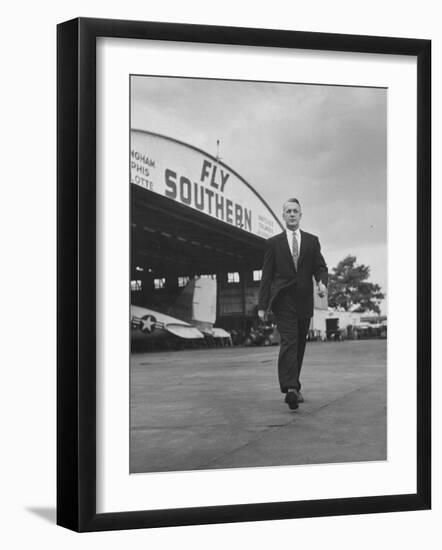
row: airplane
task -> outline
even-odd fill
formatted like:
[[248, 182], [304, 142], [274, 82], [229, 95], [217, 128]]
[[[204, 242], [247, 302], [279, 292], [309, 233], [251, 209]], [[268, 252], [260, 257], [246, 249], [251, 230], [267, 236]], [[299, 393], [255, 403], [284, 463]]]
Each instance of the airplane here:
[[221, 328], [213, 326], [216, 319], [216, 298], [217, 294], [216, 281], [209, 277], [193, 277], [187, 284], [176, 301], [169, 309], [167, 314], [131, 304], [131, 341], [162, 341], [174, 344], [179, 349], [186, 340], [198, 342], [216, 343], [217, 339], [224, 339], [231, 345], [230, 334]]

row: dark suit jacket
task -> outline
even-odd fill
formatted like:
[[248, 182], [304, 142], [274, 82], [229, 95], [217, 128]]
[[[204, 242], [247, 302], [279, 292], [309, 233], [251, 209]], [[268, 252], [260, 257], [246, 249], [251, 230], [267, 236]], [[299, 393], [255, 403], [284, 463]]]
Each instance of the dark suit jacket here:
[[282, 290], [296, 283], [296, 299], [297, 317], [302, 318], [309, 318], [313, 316], [313, 276], [317, 282], [322, 281], [326, 286], [328, 279], [328, 273], [327, 266], [322, 255], [318, 238], [314, 235], [301, 230], [301, 244], [296, 271], [285, 231], [284, 232], [268, 239], [263, 265], [259, 296], [258, 309], [264, 310], [271, 309], [276, 299]]

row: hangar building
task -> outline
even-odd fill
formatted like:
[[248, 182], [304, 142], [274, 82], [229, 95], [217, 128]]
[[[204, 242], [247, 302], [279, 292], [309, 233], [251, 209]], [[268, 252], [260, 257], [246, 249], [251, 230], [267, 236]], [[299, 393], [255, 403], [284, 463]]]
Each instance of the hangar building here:
[[[131, 199], [131, 303], [165, 312], [175, 300], [191, 276], [204, 275], [217, 279], [217, 325], [226, 329], [247, 330], [255, 317], [262, 262], [266, 239], [280, 232], [284, 227], [266, 202], [244, 178], [218, 158], [193, 146], [160, 134], [134, 129], [131, 133], [130, 167]], [[327, 309], [327, 300], [315, 296], [315, 307]]]

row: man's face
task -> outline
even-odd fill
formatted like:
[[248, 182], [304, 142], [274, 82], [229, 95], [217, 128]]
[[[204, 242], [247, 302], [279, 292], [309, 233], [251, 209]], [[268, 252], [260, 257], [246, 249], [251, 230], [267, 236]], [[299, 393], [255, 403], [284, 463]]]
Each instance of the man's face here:
[[302, 215], [301, 209], [299, 204], [295, 202], [286, 202], [283, 208], [283, 218], [285, 222], [288, 229], [293, 231], [298, 229], [299, 225]]

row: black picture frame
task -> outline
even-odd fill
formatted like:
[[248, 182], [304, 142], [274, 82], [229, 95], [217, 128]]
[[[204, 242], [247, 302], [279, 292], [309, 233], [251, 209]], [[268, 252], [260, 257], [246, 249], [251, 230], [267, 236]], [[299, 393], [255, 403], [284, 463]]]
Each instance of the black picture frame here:
[[[57, 30], [57, 162], [58, 197], [57, 202], [58, 239], [57, 244], [57, 349], [57, 524], [78, 532], [201, 524], [418, 510], [429, 509], [431, 505], [431, 350], [430, 334], [431, 220], [431, 40], [332, 34], [263, 29], [80, 18], [59, 24]], [[416, 493], [367, 497], [234, 505], [108, 513], [96, 513], [96, 322], [96, 230], [96, 41], [97, 37], [106, 37], [272, 47], [414, 56], [417, 60], [417, 355], [417, 450]], [[412, 397], [405, 396], [404, 404]]]

